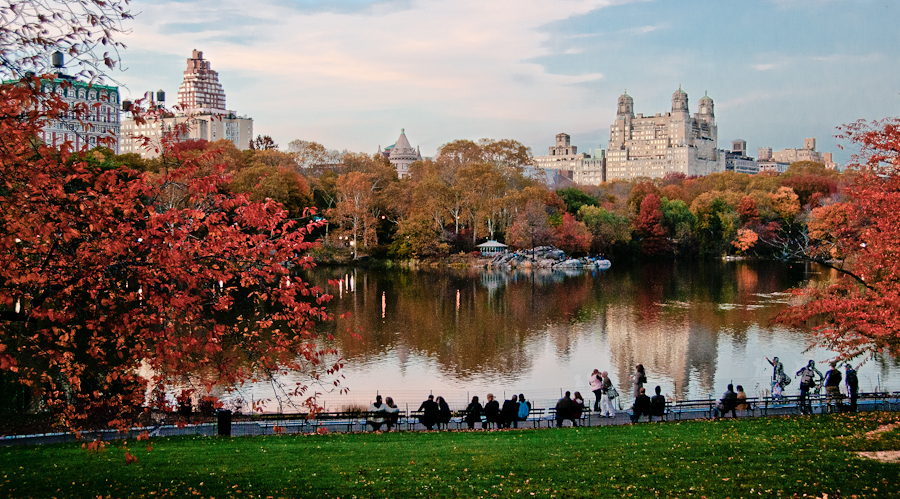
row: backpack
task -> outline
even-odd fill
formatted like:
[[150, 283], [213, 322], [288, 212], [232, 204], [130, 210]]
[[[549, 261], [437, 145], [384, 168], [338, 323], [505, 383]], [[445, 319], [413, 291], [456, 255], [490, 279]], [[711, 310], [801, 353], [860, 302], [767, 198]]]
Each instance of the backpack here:
[[814, 386], [812, 370], [808, 368], [804, 368], [804, 369], [801, 375], [801, 385], [805, 387], [810, 387]]
[[530, 405], [526, 402], [519, 402], [518, 418], [521, 420], [525, 420], [528, 416], [530, 412]]

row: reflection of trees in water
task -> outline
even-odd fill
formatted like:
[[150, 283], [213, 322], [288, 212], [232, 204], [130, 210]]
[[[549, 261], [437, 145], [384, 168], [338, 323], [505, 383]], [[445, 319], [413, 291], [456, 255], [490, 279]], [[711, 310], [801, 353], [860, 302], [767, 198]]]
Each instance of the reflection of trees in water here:
[[[336, 318], [348, 311], [353, 315], [323, 326], [334, 334], [345, 359], [371, 361], [392, 350], [405, 353], [414, 352], [436, 359], [447, 373], [457, 377], [480, 376], [486, 373], [516, 374], [530, 369], [530, 360], [526, 354], [526, 346], [530, 338], [544, 333], [549, 325], [574, 323], [582, 314], [582, 309], [590, 299], [592, 282], [590, 274], [566, 275], [560, 272], [542, 271], [531, 272], [397, 271], [337, 271], [335, 277], [354, 272], [356, 289], [332, 301], [332, 313]], [[566, 334], [553, 334], [565, 351]], [[360, 334], [361, 340], [353, 339], [345, 332], [349, 329]], [[332, 269], [320, 269], [317, 277]], [[386, 305], [382, 319], [382, 295]], [[340, 294], [328, 287], [330, 294]]]
[[[754, 324], [766, 325], [778, 307], [764, 294], [782, 291], [803, 281], [807, 268], [800, 265], [791, 267], [769, 262], [710, 262], [694, 264], [668, 262], [616, 267], [600, 274], [586, 272], [573, 275], [542, 269], [503, 272], [472, 270], [373, 271], [320, 268], [310, 278], [336, 297], [329, 306], [336, 320], [323, 325], [323, 331], [332, 332], [345, 360], [371, 364], [388, 355], [398, 357], [401, 371], [412, 354], [433, 358], [447, 375], [456, 378], [520, 375], [531, 371], [530, 343], [548, 338], [558, 358], [567, 358], [584, 335], [597, 335], [608, 342], [612, 359], [597, 359], [597, 366], [610, 371], [619, 387], [628, 389], [628, 377], [637, 362], [647, 367], [650, 389], [663, 377], [674, 381], [677, 395], [684, 396], [695, 382], [700, 392], [711, 390], [715, 378], [719, 336], [728, 333], [739, 350], [746, 342], [747, 329]], [[346, 276], [353, 277], [353, 291], [325, 284], [327, 279]], [[347, 331], [359, 332], [361, 339], [353, 339]], [[338, 318], [348, 311], [352, 316]]]

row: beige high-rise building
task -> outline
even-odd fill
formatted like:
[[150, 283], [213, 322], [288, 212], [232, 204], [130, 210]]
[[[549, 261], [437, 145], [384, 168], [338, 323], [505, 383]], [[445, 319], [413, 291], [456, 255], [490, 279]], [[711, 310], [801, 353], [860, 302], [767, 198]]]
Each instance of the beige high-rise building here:
[[635, 115], [633, 98], [626, 93], [619, 97], [616, 121], [610, 128], [610, 139], [606, 159], [606, 180], [611, 181], [620, 179], [627, 180], [639, 177], [660, 178], [669, 173], [682, 173], [689, 176], [702, 176], [725, 171], [725, 156], [717, 149], [717, 127], [715, 121], [713, 100], [706, 94], [699, 102], [699, 112], [691, 116], [689, 112], [688, 95], [680, 88], [672, 95], [672, 111], [667, 113], [659, 113], [653, 116]]
[[772, 153], [772, 157], [775, 161], [788, 164], [800, 161], [810, 161], [824, 164], [830, 168], [837, 168], [831, 153], [816, 151], [816, 138], [806, 138], [802, 149], [786, 148]]
[[[121, 153], [137, 153], [146, 158], [154, 158], [159, 156], [161, 147], [159, 141], [162, 134], [169, 132], [178, 124], [188, 123], [190, 130], [179, 139], [200, 139], [213, 142], [223, 139], [229, 140], [240, 150], [249, 149], [253, 136], [253, 118], [241, 116], [225, 108], [225, 93], [216, 72], [211, 69], [210, 62], [204, 59], [202, 51], [193, 50], [192, 55], [188, 60], [183, 80], [178, 92], [178, 106], [174, 114], [167, 112], [165, 116], [139, 125], [133, 118], [122, 121]], [[158, 110], [164, 108], [165, 93], [160, 90], [154, 104], [153, 93], [149, 93], [145, 107], [157, 106]], [[150, 139], [150, 148], [143, 147], [142, 136]]]

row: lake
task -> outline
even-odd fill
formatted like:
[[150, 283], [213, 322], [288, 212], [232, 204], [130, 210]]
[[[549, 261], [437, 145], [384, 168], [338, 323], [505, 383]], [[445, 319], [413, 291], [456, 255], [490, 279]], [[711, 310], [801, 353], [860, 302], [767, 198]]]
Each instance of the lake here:
[[[345, 362], [341, 384], [350, 391], [342, 395], [325, 383], [320, 401], [331, 411], [354, 405], [369, 406], [376, 393], [393, 397], [403, 409], [415, 409], [428, 394], [443, 395], [453, 408], [464, 408], [471, 395], [507, 397], [522, 392], [539, 407], [552, 406], [564, 390], [580, 391], [588, 401], [594, 399], [587, 382], [593, 369], [607, 370], [622, 395], [631, 396], [629, 376], [637, 362], [647, 370], [648, 392], [658, 384], [664, 393], [680, 398], [718, 398], [729, 383], [742, 384], [749, 396], [763, 395], [772, 371], [765, 357], [779, 356], [791, 376], [812, 358], [824, 374], [831, 352], [820, 349], [805, 351], [812, 341], [812, 332], [770, 324], [773, 316], [790, 302], [789, 288], [832, 277], [833, 270], [815, 264], [747, 261], [618, 265], [604, 271], [558, 271], [544, 270], [494, 271], [475, 269], [376, 270], [322, 267], [305, 276], [335, 296], [328, 306], [335, 319], [320, 330], [332, 334]], [[900, 390], [898, 362], [890, 358], [867, 361], [859, 370], [860, 390], [869, 391], [881, 386]], [[269, 383], [247, 384], [239, 395], [249, 400], [270, 399], [266, 411], [280, 410]], [[288, 386], [304, 378], [288, 375], [280, 380]], [[795, 378], [786, 393], [797, 393], [799, 382]], [[283, 412], [296, 410], [282, 404]]]

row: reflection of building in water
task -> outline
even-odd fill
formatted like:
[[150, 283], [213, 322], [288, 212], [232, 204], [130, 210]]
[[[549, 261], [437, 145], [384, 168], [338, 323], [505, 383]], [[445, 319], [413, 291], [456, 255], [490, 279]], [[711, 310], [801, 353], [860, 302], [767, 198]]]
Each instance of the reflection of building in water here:
[[699, 382], [699, 391], [706, 392], [712, 390], [716, 368], [717, 342], [714, 334], [706, 333], [692, 324], [688, 313], [680, 321], [670, 318], [661, 321], [643, 322], [636, 309], [628, 306], [617, 305], [608, 307], [605, 316], [605, 329], [615, 371], [614, 383], [624, 392], [623, 404], [632, 397], [630, 377], [636, 364], [643, 364], [647, 372], [648, 383], [645, 387], [649, 393], [655, 385], [664, 384], [664, 379], [671, 379], [675, 386], [675, 395], [683, 399], [691, 389], [691, 382]]

